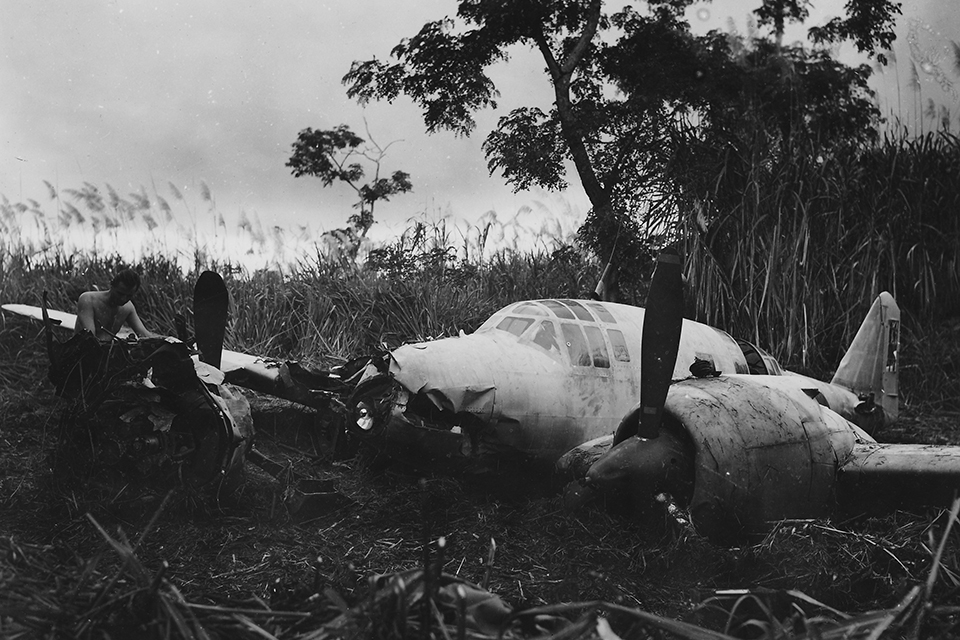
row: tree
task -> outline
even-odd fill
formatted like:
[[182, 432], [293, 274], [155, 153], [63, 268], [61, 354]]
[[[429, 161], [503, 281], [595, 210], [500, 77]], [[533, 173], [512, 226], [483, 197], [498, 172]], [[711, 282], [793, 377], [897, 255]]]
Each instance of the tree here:
[[[325, 186], [330, 186], [337, 181], [345, 183], [355, 190], [360, 200], [353, 206], [360, 211], [351, 215], [347, 220], [361, 231], [360, 236], [365, 237], [374, 220], [374, 206], [379, 201], [388, 201], [391, 196], [413, 190], [409, 174], [402, 171], [396, 171], [388, 178], [379, 177], [381, 162], [388, 148], [382, 148], [371, 141], [372, 148], [363, 148], [365, 140], [353, 133], [347, 125], [342, 124], [330, 130], [315, 130], [307, 128], [299, 132], [297, 140], [292, 146], [294, 151], [285, 166], [292, 167], [295, 178], [305, 175], [319, 177]], [[374, 176], [370, 182], [362, 183], [365, 173], [364, 167], [358, 162], [357, 158], [363, 158], [374, 164]]]
[[[663, 215], [676, 215], [676, 203], [664, 195], [680, 189], [672, 180], [680, 163], [676, 149], [728, 139], [742, 125], [731, 122], [731, 114], [743, 114], [747, 98], [757, 104], [763, 97], [754, 86], [762, 77], [738, 62], [730, 40], [722, 34], [692, 35], [683, 12], [694, 0], [647, 0], [644, 13], [629, 6], [611, 15], [604, 13], [601, 0], [460, 0], [457, 20], [446, 18], [425, 24], [418, 34], [399, 43], [391, 52], [392, 61], [355, 61], [343, 80], [350, 96], [362, 102], [407, 96], [420, 106], [428, 133], [446, 130], [468, 136], [475, 128], [474, 112], [496, 106], [497, 90], [487, 71], [492, 64], [506, 61], [511, 46], [530, 46], [541, 54], [553, 93], [553, 106], [546, 112], [534, 107], [520, 107], [500, 119], [496, 129], [488, 134], [483, 147], [491, 173], [499, 171], [515, 191], [537, 185], [549, 190], [565, 187], [564, 164], [570, 160], [593, 207], [581, 235], [603, 259], [616, 252], [619, 263], [642, 252], [635, 239], [638, 234], [664, 233]], [[810, 33], [821, 44], [850, 38], [861, 51], [876, 52], [893, 42], [893, 19], [900, 9], [895, 0], [848, 0], [847, 14]], [[786, 97], [794, 88], [790, 78], [792, 52], [779, 46], [785, 23], [805, 20], [807, 3], [802, 0], [764, 0], [757, 12], [761, 25], [770, 25], [777, 39], [768, 65], [782, 80], [767, 88]], [[776, 135], [783, 141], [792, 135], [789, 127], [810, 122], [798, 114]], [[854, 138], [863, 122], [847, 120]], [[858, 88], [849, 84], [843, 95], [854, 95]]]

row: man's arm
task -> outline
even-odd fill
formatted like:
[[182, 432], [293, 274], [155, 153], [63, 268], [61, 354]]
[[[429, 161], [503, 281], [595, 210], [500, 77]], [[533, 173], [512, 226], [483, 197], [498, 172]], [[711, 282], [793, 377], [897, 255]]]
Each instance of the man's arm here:
[[134, 331], [139, 337], [152, 338], [161, 337], [161, 335], [148, 331], [140, 319], [135, 308], [132, 303], [128, 303], [129, 307], [129, 312], [126, 317], [125, 321]]

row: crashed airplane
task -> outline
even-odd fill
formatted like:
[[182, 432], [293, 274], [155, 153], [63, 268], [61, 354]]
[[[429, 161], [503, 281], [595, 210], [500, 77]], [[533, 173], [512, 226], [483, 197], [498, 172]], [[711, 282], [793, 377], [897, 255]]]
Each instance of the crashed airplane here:
[[[392, 456], [436, 470], [498, 473], [520, 462], [521, 469], [556, 468], [571, 481], [565, 494], [573, 504], [628, 497], [641, 513], [657, 502], [685, 509], [697, 531], [715, 542], [728, 543], [763, 533], [775, 520], [829, 516], [839, 507], [848, 511], [947, 502], [960, 487], [960, 447], [876, 443], [872, 435], [898, 417], [899, 309], [890, 294], [878, 295], [830, 383], [786, 371], [767, 353], [720, 330], [682, 318], [682, 282], [679, 256], [665, 251], [658, 263], [646, 309], [589, 300], [549, 299], [517, 302], [494, 314], [473, 334], [403, 346], [369, 363], [354, 387], [352, 376], [324, 374], [316, 381], [292, 363], [275, 364], [229, 350], [215, 355], [219, 368], [194, 361], [205, 418], [168, 424], [187, 428], [180, 450], [146, 438], [122, 449], [140, 456], [145, 442], [173, 460], [191, 460], [201, 481], [226, 472], [251, 456], [250, 437], [236, 428], [236, 418], [249, 410], [226, 407], [208, 394], [231, 382], [337, 414], [345, 410], [348, 434]], [[217, 434], [215, 450], [195, 439], [198, 433]], [[178, 382], [154, 366], [160, 386]], [[141, 429], [145, 434], [160, 431], [155, 415]], [[344, 409], [338, 402], [350, 393]]]
[[564, 492], [569, 507], [600, 499], [625, 502], [638, 513], [649, 515], [657, 504], [686, 514], [700, 535], [724, 545], [763, 534], [775, 521], [936, 504], [947, 505], [960, 487], [960, 447], [876, 443], [872, 435], [898, 418], [899, 308], [891, 295], [882, 292], [874, 302], [830, 383], [786, 371], [768, 354], [717, 329], [682, 318], [683, 300], [680, 257], [670, 251], [661, 254], [645, 309], [603, 302], [561, 299], [518, 302], [496, 313], [471, 335], [403, 346], [368, 367], [348, 405], [347, 427], [392, 454], [433, 466], [467, 470], [495, 470], [508, 461], [552, 465], [571, 481]]
[[[348, 404], [347, 427], [356, 437], [375, 441], [393, 455], [433, 467], [442, 466], [479, 471], [499, 468], [508, 461], [550, 466], [571, 449], [610, 433], [641, 396], [641, 340], [647, 311], [638, 307], [588, 300], [548, 299], [517, 302], [495, 313], [472, 334], [401, 346], [367, 368]], [[735, 339], [721, 330], [690, 320], [683, 320], [677, 357], [671, 360], [670, 379], [689, 378], [692, 364], [709, 372], [758, 375], [782, 381], [782, 386], [812, 388], [823, 403], [870, 432], [897, 419], [897, 366], [885, 367], [887, 355], [896, 356], [897, 319], [889, 319], [883, 336], [876, 335], [877, 318], [883, 313], [896, 313], [890, 296], [882, 296], [871, 310], [832, 381], [827, 383], [784, 371], [774, 358], [751, 343]]]

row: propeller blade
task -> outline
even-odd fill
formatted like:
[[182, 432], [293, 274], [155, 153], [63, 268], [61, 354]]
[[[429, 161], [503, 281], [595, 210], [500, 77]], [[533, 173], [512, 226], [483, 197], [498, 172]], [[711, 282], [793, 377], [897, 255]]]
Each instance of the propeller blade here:
[[195, 284], [193, 305], [195, 338], [201, 361], [219, 369], [221, 365], [223, 346], [229, 303], [229, 296], [225, 283], [220, 275], [212, 271], [203, 271]]
[[641, 408], [637, 435], [644, 438], [657, 438], [664, 406], [673, 374], [678, 353], [683, 315], [683, 289], [681, 260], [677, 249], [669, 248], [661, 252], [648, 294], [641, 340], [641, 388], [640, 392]]

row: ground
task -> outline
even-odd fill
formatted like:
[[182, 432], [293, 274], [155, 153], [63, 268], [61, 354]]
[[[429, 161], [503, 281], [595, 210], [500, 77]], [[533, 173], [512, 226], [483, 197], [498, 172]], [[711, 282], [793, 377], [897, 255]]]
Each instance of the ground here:
[[[122, 599], [139, 579], [189, 604], [211, 629], [220, 623], [240, 635], [237, 611], [285, 611], [290, 617], [271, 618], [275, 637], [299, 637], [371, 596], [371, 577], [423, 567], [425, 542], [446, 573], [487, 587], [514, 609], [583, 601], [602, 601], [723, 630], [730, 617], [696, 606], [722, 589], [750, 589], [772, 602], [795, 592], [849, 614], [893, 607], [930, 576], [933, 554], [949, 519], [941, 510], [839, 522], [816, 521], [786, 522], [758, 544], [732, 549], [716, 548], [686, 529], [670, 525], [650, 527], [596, 509], [574, 516], [564, 511], [559, 495], [542, 484], [495, 491], [470, 480], [419, 475], [373, 462], [365, 455], [334, 461], [283, 429], [291, 421], [289, 409], [250, 394], [261, 426], [256, 448], [306, 478], [321, 480], [342, 499], [313, 519], [292, 518], [284, 505], [282, 483], [249, 463], [240, 476], [199, 491], [162, 494], [111, 479], [67, 479], [52, 472], [58, 432], [58, 400], [45, 380], [45, 358], [36, 331], [26, 324], [8, 323], [1, 337], [8, 371], [0, 388], [0, 594], [0, 635], [25, 628], [38, 636], [53, 632], [93, 637], [100, 631], [123, 637], [124, 624], [152, 629], [153, 637], [169, 637], [137, 618], [136, 598]], [[900, 425], [883, 439], [960, 444], [960, 420], [945, 407], [935, 416], [906, 410]], [[955, 602], [958, 579], [955, 539], [945, 552], [932, 603]], [[955, 619], [944, 613], [930, 629], [947, 637]], [[102, 612], [125, 601], [125, 614]]]

